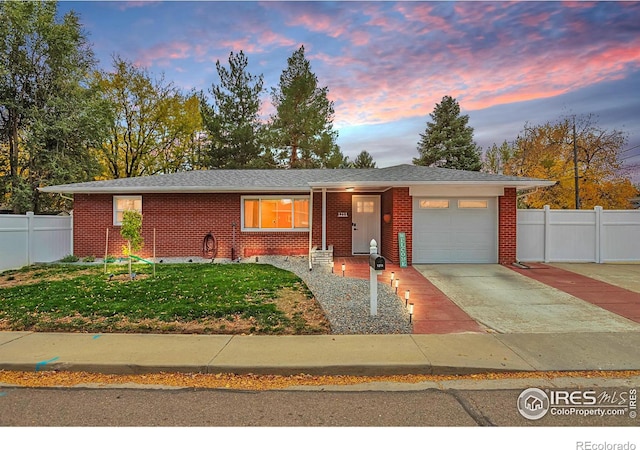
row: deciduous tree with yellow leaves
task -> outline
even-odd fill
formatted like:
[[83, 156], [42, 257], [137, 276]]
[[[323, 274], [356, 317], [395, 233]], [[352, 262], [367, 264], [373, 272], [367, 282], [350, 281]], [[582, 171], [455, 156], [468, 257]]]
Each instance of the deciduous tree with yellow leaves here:
[[527, 208], [542, 208], [545, 204], [557, 209], [575, 209], [575, 178], [574, 147], [577, 160], [579, 208], [588, 209], [598, 206], [608, 209], [626, 209], [631, 207], [630, 199], [639, 193], [630, 180], [620, 173], [621, 164], [620, 155], [627, 140], [626, 135], [619, 130], [607, 130], [598, 126], [592, 115], [577, 117], [571, 116], [537, 126], [526, 126], [509, 151], [500, 151], [500, 158], [504, 159], [500, 165], [504, 174], [547, 179], [557, 181], [556, 185], [538, 191], [529, 195], [523, 199], [520, 206]]

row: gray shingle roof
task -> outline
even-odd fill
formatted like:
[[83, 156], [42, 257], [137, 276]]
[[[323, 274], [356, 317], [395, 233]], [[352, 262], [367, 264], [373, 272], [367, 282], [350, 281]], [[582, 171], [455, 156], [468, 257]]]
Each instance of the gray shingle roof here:
[[486, 185], [498, 185], [514, 187], [534, 187], [551, 185], [555, 183], [544, 180], [467, 171], [408, 165], [401, 165], [384, 168], [372, 169], [290, 169], [260, 170], [256, 169], [230, 170], [213, 170], [191, 171], [177, 173], [60, 185], [41, 188], [42, 192], [73, 193], [101, 193], [198, 192], [246, 192], [309, 191], [310, 187], [356, 187], [385, 188], [393, 186], [411, 186], [441, 184]]

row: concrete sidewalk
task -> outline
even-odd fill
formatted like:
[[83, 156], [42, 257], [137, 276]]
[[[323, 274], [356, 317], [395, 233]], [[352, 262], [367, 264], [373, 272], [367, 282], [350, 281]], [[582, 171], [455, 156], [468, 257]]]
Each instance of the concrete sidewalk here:
[[465, 374], [489, 372], [522, 371], [635, 370], [640, 370], [640, 332], [562, 333], [531, 333], [509, 334], [478, 333], [435, 335], [331, 335], [305, 336], [232, 336], [226, 335], [88, 334], [15, 332], [0, 332], [0, 369], [26, 371], [64, 370], [117, 374], [135, 374], [164, 372], [260, 374], [365, 375], [420, 374]]

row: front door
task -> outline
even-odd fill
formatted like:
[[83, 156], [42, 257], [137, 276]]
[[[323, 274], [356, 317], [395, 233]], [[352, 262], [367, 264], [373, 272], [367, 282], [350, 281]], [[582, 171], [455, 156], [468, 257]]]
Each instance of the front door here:
[[366, 196], [354, 195], [352, 198], [352, 250], [353, 254], [369, 254], [370, 250], [370, 241], [375, 238], [379, 249], [381, 244], [380, 239], [380, 196]]

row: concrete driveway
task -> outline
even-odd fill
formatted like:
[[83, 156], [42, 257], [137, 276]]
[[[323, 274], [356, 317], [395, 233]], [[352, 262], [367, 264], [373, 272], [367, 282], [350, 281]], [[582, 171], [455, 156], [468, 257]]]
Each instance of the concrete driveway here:
[[640, 264], [606, 264], [584, 263], [552, 263], [550, 266], [573, 272], [582, 275], [635, 292], [640, 293]]
[[640, 324], [620, 316], [535, 280], [529, 278], [501, 265], [483, 264], [448, 264], [446, 265], [414, 265], [414, 267], [449, 298], [474, 319], [488, 328], [501, 333], [551, 333], [640, 331]]

